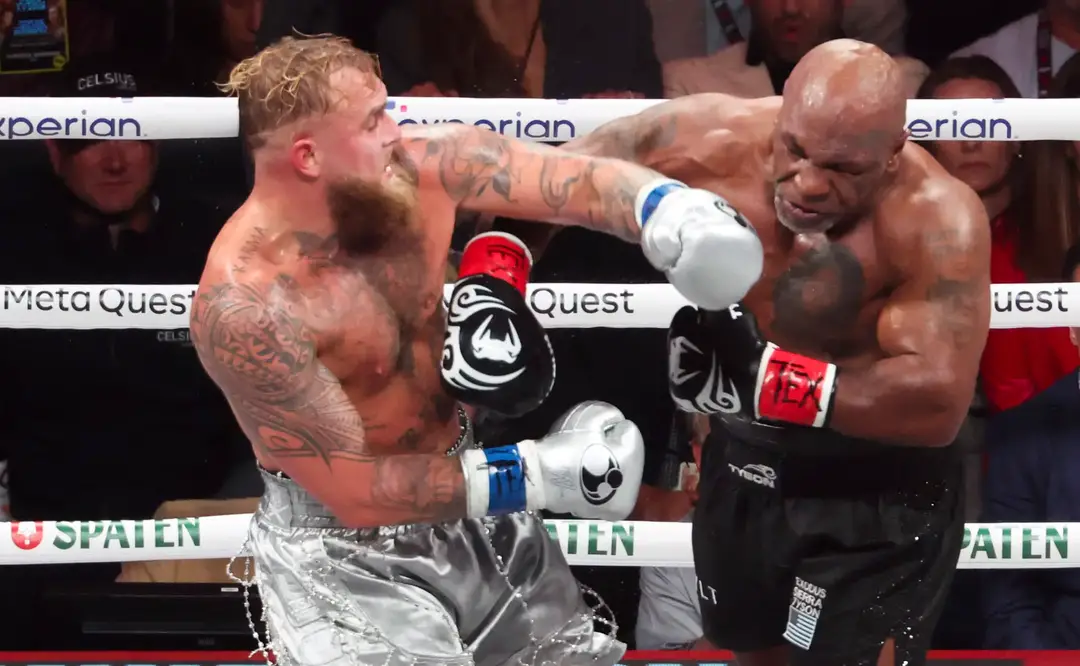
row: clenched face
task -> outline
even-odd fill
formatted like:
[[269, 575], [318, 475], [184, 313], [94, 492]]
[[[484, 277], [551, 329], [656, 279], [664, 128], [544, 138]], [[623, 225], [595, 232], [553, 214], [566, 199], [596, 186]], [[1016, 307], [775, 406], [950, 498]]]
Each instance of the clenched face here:
[[874, 207], [877, 197], [895, 172], [906, 137], [905, 127], [906, 101], [897, 65], [888, 55], [875, 48], [852, 40], [837, 40], [813, 49], [796, 67], [785, 86], [782, 104], [774, 131], [771, 163], [776, 213], [781, 223], [795, 233], [824, 233], [840, 222], [864, 215]]
[[873, 131], [859, 132], [843, 126], [835, 120], [790, 109], [782, 110], [773, 139], [773, 160], [774, 202], [777, 215], [782, 224], [797, 233], [825, 232], [839, 222], [862, 213], [870, 207], [884, 179], [889, 162], [895, 151], [894, 141]]

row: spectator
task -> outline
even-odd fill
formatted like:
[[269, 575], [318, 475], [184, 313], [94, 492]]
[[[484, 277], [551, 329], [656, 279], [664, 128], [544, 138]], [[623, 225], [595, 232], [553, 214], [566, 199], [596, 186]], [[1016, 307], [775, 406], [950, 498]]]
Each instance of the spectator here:
[[173, 84], [176, 94], [206, 96], [219, 94], [215, 84], [224, 81], [233, 65], [256, 52], [256, 37], [263, 16], [264, 0], [187, 0], [177, 4], [174, 18], [176, 39], [170, 50], [166, 71]]
[[1023, 97], [1044, 97], [1049, 94], [1052, 78], [1062, 66], [1080, 47], [1080, 4], [1075, 0], [1046, 0], [1042, 8], [1019, 19], [957, 51], [953, 56], [984, 55], [998, 63], [1015, 83]]
[[[747, 0], [649, 0], [649, 7], [653, 17], [656, 51], [662, 63], [678, 59], [704, 56], [745, 40], [750, 33], [750, 10]], [[878, 45], [891, 55], [903, 52], [907, 11], [905, 3], [899, 0], [847, 0], [843, 10], [843, 32], [850, 37]]]
[[[635, 630], [636, 648], [640, 650], [716, 650], [704, 637], [698, 596], [710, 592], [699, 588], [694, 569], [685, 567], [646, 567], [640, 571], [640, 595], [637, 624]], [[703, 433], [698, 433], [694, 436], [692, 473], [683, 475], [677, 488], [678, 494], [685, 496], [690, 509], [679, 522], [692, 523], [693, 507], [697, 501], [697, 470], [700, 461]], [[653, 520], [657, 519], [646, 516], [638, 519]]]
[[[11, 511], [16, 519], [57, 520], [149, 517], [167, 499], [213, 496], [242, 448], [232, 448], [238, 436], [223, 400], [200, 368], [184, 330], [3, 330], [6, 351], [0, 359], [6, 379], [22, 389], [8, 400], [1, 439], [7, 452]], [[205, 255], [223, 220], [198, 204], [196, 192], [177, 199], [160, 193], [156, 183], [158, 145], [148, 141], [49, 140], [45, 144], [57, 178], [55, 185], [43, 184], [20, 201], [7, 201], [8, 222], [2, 266], [4, 284], [192, 284], [198, 280]], [[66, 72], [59, 95], [132, 96], [142, 84], [130, 67], [105, 57], [82, 61]], [[132, 297], [135, 309], [147, 307], [143, 297]]]
[[[1050, 222], [1040, 223], [1040, 214], [1032, 209], [1034, 201], [1029, 193], [1028, 168], [1020, 156], [1021, 144], [989, 141], [945, 141], [927, 144], [928, 149], [948, 171], [974, 189], [981, 197], [992, 224], [991, 280], [995, 284], [1012, 284], [1055, 279], [1043, 268], [1049, 260], [1060, 266], [1061, 257], [1054, 249], [1060, 245], [1059, 235], [1044, 227]], [[1077, 366], [1078, 358], [1065, 328], [1035, 329], [992, 329], [985, 348], [980, 369], [981, 385], [991, 410], [996, 412], [1013, 407], [1048, 387]], [[952, 99], [1018, 97], [1016, 86], [1001, 67], [984, 55], [949, 59], [929, 74], [919, 91], [918, 98]], [[1055, 142], [1060, 148], [1068, 144]]]
[[[723, 93], [746, 98], [765, 97], [780, 93], [787, 78], [796, 63], [812, 48], [824, 42], [844, 36], [843, 24], [844, 0], [749, 0], [752, 28], [749, 39], [725, 48], [710, 56], [680, 60], [666, 64], [663, 71], [665, 92], [668, 98], [707, 92]], [[926, 73], [926, 66], [914, 59], [898, 56], [906, 75], [913, 95]]]
[[[989, 459], [984, 516], [985, 521], [1017, 523], [1051, 521], [1080, 521], [1080, 447], [1076, 446], [1080, 438], [1080, 390], [1077, 371], [1074, 371], [1022, 405], [994, 417], [988, 430]], [[1075, 569], [1046, 570], [996, 570], [983, 577], [984, 610], [987, 618], [986, 647], [992, 649], [1019, 650], [1055, 650], [1080, 649], [1080, 572]], [[1080, 245], [1075, 245], [1067, 252], [1063, 272], [1065, 280], [1080, 281]], [[1073, 329], [1074, 342], [1078, 341], [1077, 329]]]
[[[1050, 267], [1061, 265], [1067, 249], [1080, 239], [1080, 142], [1054, 141], [1041, 141], [1028, 144], [1026, 159], [1033, 160], [1033, 205], [1031, 219], [1031, 248], [1026, 265], [1022, 266], [1033, 279], [1049, 281], [1057, 278]], [[1073, 56], [1063, 64], [1051, 84], [1049, 93], [1052, 98], [1080, 98], [1080, 56]]]
[[385, 15], [379, 31], [379, 56], [390, 95], [565, 98], [588, 97], [659, 97], [661, 92], [660, 66], [653, 49], [651, 18], [643, 0], [526, 0], [505, 4], [492, 0], [409, 0], [392, 7]]

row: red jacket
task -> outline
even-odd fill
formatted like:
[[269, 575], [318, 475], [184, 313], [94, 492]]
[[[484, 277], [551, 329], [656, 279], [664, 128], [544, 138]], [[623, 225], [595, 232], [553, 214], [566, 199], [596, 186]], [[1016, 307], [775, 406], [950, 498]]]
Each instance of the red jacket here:
[[[982, 387], [993, 412], [998, 412], [1016, 406], [1045, 389], [1080, 365], [1080, 355], [1069, 339], [1068, 328], [1046, 328], [992, 329], [989, 333], [980, 368]], [[1001, 216], [992, 221], [991, 282], [995, 284], [1020, 283], [1027, 282], [1026, 276], [1016, 264], [1016, 240]]]

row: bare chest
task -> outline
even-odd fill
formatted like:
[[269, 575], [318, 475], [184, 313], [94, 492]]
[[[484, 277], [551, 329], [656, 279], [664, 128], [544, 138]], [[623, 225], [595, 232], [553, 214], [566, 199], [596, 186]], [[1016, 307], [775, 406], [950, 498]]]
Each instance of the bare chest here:
[[414, 253], [354, 260], [346, 264], [321, 269], [296, 286], [292, 297], [303, 311], [306, 322], [317, 333], [320, 359], [346, 387], [363, 386], [362, 393], [375, 392], [400, 375], [415, 376], [419, 354], [434, 364], [434, 351], [440, 349], [444, 332], [442, 294], [445, 272], [445, 257], [433, 262], [418, 250]]
[[887, 267], [881, 259], [872, 224], [861, 224], [840, 238], [829, 238], [823, 235], [792, 235], [779, 224], [759, 176], [744, 183], [713, 182], [705, 186], [726, 198], [751, 221], [763, 242], [765, 257], [762, 277], [743, 300], [743, 305], [753, 313], [768, 340], [790, 350], [835, 360], [850, 360], [881, 355], [876, 336], [877, 318], [891, 289]]

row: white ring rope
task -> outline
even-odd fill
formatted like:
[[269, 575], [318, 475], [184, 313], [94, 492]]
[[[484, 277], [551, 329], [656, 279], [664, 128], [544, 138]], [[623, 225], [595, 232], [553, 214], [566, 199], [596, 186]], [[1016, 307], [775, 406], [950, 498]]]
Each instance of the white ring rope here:
[[[0, 523], [10, 539], [0, 538], [0, 565], [228, 558], [241, 550], [250, 514], [183, 519]], [[0, 98], [0, 140], [45, 139], [153, 140], [237, 137], [240, 128], [235, 98]], [[3, 285], [0, 328], [41, 329], [185, 329], [195, 288], [191, 285]], [[388, 111], [400, 124], [470, 123], [526, 140], [564, 141], [589, 132], [611, 119], [632, 114], [665, 100], [557, 100], [400, 97], [389, 100]], [[909, 100], [907, 126], [915, 140], [1080, 140], [1080, 99], [970, 99], [962, 100]], [[541, 322], [548, 328], [665, 328], [684, 301], [669, 285], [595, 284], [531, 284], [528, 301]], [[683, 523], [578, 521], [546, 521], [572, 565], [655, 566], [693, 567], [689, 524]], [[1080, 523], [968, 523], [958, 567], [963, 569], [1080, 567]], [[1067, 283], [992, 285], [992, 328], [1080, 326], [1080, 286]]]
[[[236, 98], [149, 97], [132, 98], [76, 98], [0, 98], [0, 140], [57, 138], [80, 139], [186, 139], [236, 137], [240, 129]], [[388, 111], [400, 124], [462, 122], [481, 126], [525, 140], [564, 141], [586, 133], [615, 118], [633, 114], [666, 100], [580, 100], [444, 98], [421, 98], [399, 97], [388, 100]], [[909, 100], [907, 125], [914, 140], [1080, 140], [1080, 99], [961, 99], [953, 100]]]
[[[0, 328], [33, 329], [187, 329], [189, 322], [190, 305], [196, 289], [195, 285], [0, 285]], [[675, 312], [689, 302], [667, 284], [538, 283], [528, 286], [528, 303], [540, 322], [547, 328], [667, 328]], [[994, 284], [991, 289], [991, 328], [1036, 328], [1080, 326], [1080, 283]], [[449, 298], [452, 286], [448, 285], [443, 298]]]
[[[11, 539], [0, 539], [0, 565], [105, 562], [192, 559], [228, 559], [241, 551], [251, 514], [180, 519], [0, 523], [0, 531], [11, 534]], [[570, 565], [693, 568], [690, 523], [618, 521], [550, 520], [545, 522], [550, 535], [557, 540]], [[1080, 523], [967, 523], [958, 567], [962, 569], [1051, 569], [1080, 567]]]

